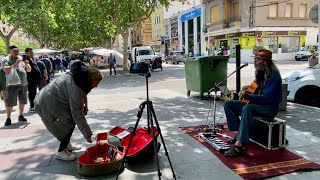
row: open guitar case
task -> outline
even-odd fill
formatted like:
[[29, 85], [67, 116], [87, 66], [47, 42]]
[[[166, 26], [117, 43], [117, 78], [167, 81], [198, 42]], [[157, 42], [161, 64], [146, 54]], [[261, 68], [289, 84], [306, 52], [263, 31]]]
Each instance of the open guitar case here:
[[[125, 158], [125, 162], [129, 163], [142, 162], [145, 160], [153, 158], [155, 154], [152, 137], [151, 131], [151, 129], [149, 133], [147, 128], [137, 128], [136, 133], [132, 140], [130, 147]], [[117, 126], [110, 130], [109, 134], [119, 139], [120, 141], [119, 149], [125, 148], [126, 149], [128, 148], [129, 142], [132, 135], [133, 128], [131, 127], [127, 129], [124, 128], [119, 126]], [[155, 138], [157, 138], [159, 134], [157, 129], [155, 128], [154, 127], [154, 132]], [[161, 145], [157, 140], [157, 153], [159, 150]]]
[[[98, 176], [111, 174], [116, 173], [120, 170], [122, 162], [125, 160], [128, 163], [142, 162], [147, 159], [150, 159], [154, 157], [154, 148], [152, 139], [152, 135], [149, 133], [147, 128], [137, 128], [135, 136], [133, 137], [131, 145], [127, 153], [127, 157], [124, 157], [126, 149], [128, 148], [129, 142], [132, 135], [133, 128], [126, 129], [119, 126], [115, 126], [109, 133], [107, 132], [97, 134], [97, 140], [95, 145], [86, 149], [85, 154], [81, 155], [77, 160], [78, 173], [84, 176]], [[112, 135], [120, 140], [120, 145], [117, 147], [108, 143], [108, 134]], [[154, 128], [154, 132], [156, 139], [159, 134], [156, 128]], [[161, 143], [157, 142], [157, 152], [159, 151]]]
[[91, 147], [87, 148], [84, 154], [77, 159], [77, 163], [78, 173], [85, 176], [98, 176], [110, 174], [115, 173], [117, 173], [121, 167], [121, 165], [124, 160], [124, 152], [125, 148], [123, 148], [123, 151], [118, 150], [118, 148], [108, 143], [108, 133], [99, 133], [98, 135], [97, 133], [97, 138], [96, 145]]

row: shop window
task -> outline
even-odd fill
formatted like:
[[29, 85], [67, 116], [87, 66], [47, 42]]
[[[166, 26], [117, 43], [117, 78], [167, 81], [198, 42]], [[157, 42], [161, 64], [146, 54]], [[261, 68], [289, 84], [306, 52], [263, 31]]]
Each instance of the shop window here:
[[299, 17], [304, 18], [306, 18], [307, 8], [307, 4], [300, 4], [299, 7]]
[[278, 4], [272, 4], [272, 2], [269, 6], [269, 17], [277, 17], [278, 15]]
[[287, 3], [285, 7], [285, 17], [292, 17], [292, 3]]
[[273, 53], [278, 53], [278, 38], [276, 37], [264, 37], [262, 40], [262, 44], [264, 48], [269, 50]]
[[220, 9], [219, 5], [214, 5], [216, 6], [212, 6], [211, 9], [210, 16], [211, 14], [210, 20], [211, 18], [211, 23], [214, 23], [219, 21], [220, 19]]
[[284, 53], [295, 52], [299, 51], [300, 42], [299, 41], [299, 37], [282, 37], [282, 39], [281, 52]]

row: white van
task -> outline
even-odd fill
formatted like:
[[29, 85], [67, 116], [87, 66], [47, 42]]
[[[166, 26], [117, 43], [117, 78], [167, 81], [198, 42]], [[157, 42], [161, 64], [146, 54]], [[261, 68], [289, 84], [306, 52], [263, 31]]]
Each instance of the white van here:
[[152, 59], [153, 61], [155, 57], [155, 54], [151, 46], [140, 46], [138, 47], [133, 47], [131, 51], [131, 56], [133, 64], [134, 63], [142, 63], [140, 62], [150, 63]]
[[311, 50], [314, 50], [316, 53], [318, 50], [318, 44], [310, 44], [312, 45], [307, 45], [305, 46], [299, 51], [295, 53], [295, 60], [299, 61], [302, 60], [308, 60], [311, 55], [312, 55]]

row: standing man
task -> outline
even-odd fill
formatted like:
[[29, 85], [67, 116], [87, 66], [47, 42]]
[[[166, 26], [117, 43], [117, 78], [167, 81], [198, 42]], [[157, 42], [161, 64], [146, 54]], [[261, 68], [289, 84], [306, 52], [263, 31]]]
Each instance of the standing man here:
[[12, 46], [9, 46], [10, 54], [4, 59], [2, 64], [4, 72], [8, 75], [12, 69], [16, 70], [20, 79], [20, 84], [16, 85], [10, 85], [6, 87], [7, 91], [7, 96], [5, 100], [6, 102], [6, 110], [7, 118], [5, 124], [5, 126], [11, 125], [11, 114], [13, 109], [14, 108], [12, 107], [17, 105], [17, 97], [19, 100], [19, 114], [18, 121], [24, 122], [28, 120], [23, 116], [23, 115], [25, 104], [27, 104], [27, 91], [28, 89], [27, 84], [28, 86], [27, 77], [27, 72], [31, 72], [31, 68], [29, 64], [29, 61], [26, 60], [24, 61], [19, 58], [19, 50], [18, 46], [14, 45], [10, 45]]
[[49, 84], [51, 79], [51, 74], [53, 70], [52, 64], [49, 58], [41, 58], [40, 61], [41, 61], [45, 64], [47, 72], [48, 79], [46, 81], [47, 84]]
[[34, 105], [34, 103], [33, 102], [37, 92], [37, 87], [40, 82], [41, 78], [41, 72], [34, 58], [33, 49], [31, 48], [26, 48], [25, 51], [25, 53], [27, 57], [27, 61], [28, 61], [31, 68], [31, 71], [27, 73], [28, 87], [28, 94], [30, 106], [29, 112], [35, 112]]
[[47, 85], [47, 82], [48, 78], [46, 66], [45, 66], [44, 62], [40, 61], [39, 58], [40, 57], [35, 57], [36, 62], [38, 67], [39, 67], [40, 71], [40, 82], [37, 84], [39, 91], [45, 86]]
[[[253, 116], [274, 117], [276, 116], [279, 110], [279, 105], [282, 99], [282, 81], [280, 73], [278, 69], [274, 63], [272, 59], [272, 52], [268, 50], [264, 49], [257, 50], [254, 58], [255, 74], [255, 78], [254, 82], [259, 85], [260, 89], [258, 94], [249, 94], [246, 92], [250, 86], [243, 86], [242, 89], [245, 93], [244, 94], [243, 99], [251, 101], [247, 104], [240, 100], [232, 100], [224, 102], [224, 107], [228, 125], [229, 131], [239, 131], [236, 137], [232, 142], [236, 144], [231, 148], [223, 154], [228, 157], [236, 157], [241, 155], [244, 151], [244, 144], [249, 143], [249, 129], [254, 127], [255, 123], [253, 117]], [[240, 122], [239, 116], [241, 116], [241, 120]]]
[[110, 71], [110, 75], [112, 75], [112, 69], [114, 69], [114, 74], [116, 75], [115, 63], [116, 61], [115, 56], [114, 58], [111, 52], [110, 55], [108, 58], [108, 63]]

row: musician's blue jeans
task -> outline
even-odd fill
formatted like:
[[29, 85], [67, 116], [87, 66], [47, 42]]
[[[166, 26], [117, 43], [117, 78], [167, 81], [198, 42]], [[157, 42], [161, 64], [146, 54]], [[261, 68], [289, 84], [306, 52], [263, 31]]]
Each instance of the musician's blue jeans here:
[[[242, 143], [249, 143], [249, 128], [254, 128], [255, 124], [253, 117], [254, 116], [271, 117], [275, 117], [279, 111], [275, 111], [275, 108], [271, 105], [267, 105], [245, 104], [243, 103], [239, 100], [231, 100], [229, 101], [225, 101], [224, 104], [224, 108], [228, 125], [228, 129], [231, 131], [238, 131], [237, 137], [235, 138]], [[240, 122], [239, 116], [241, 116], [241, 120]]]

